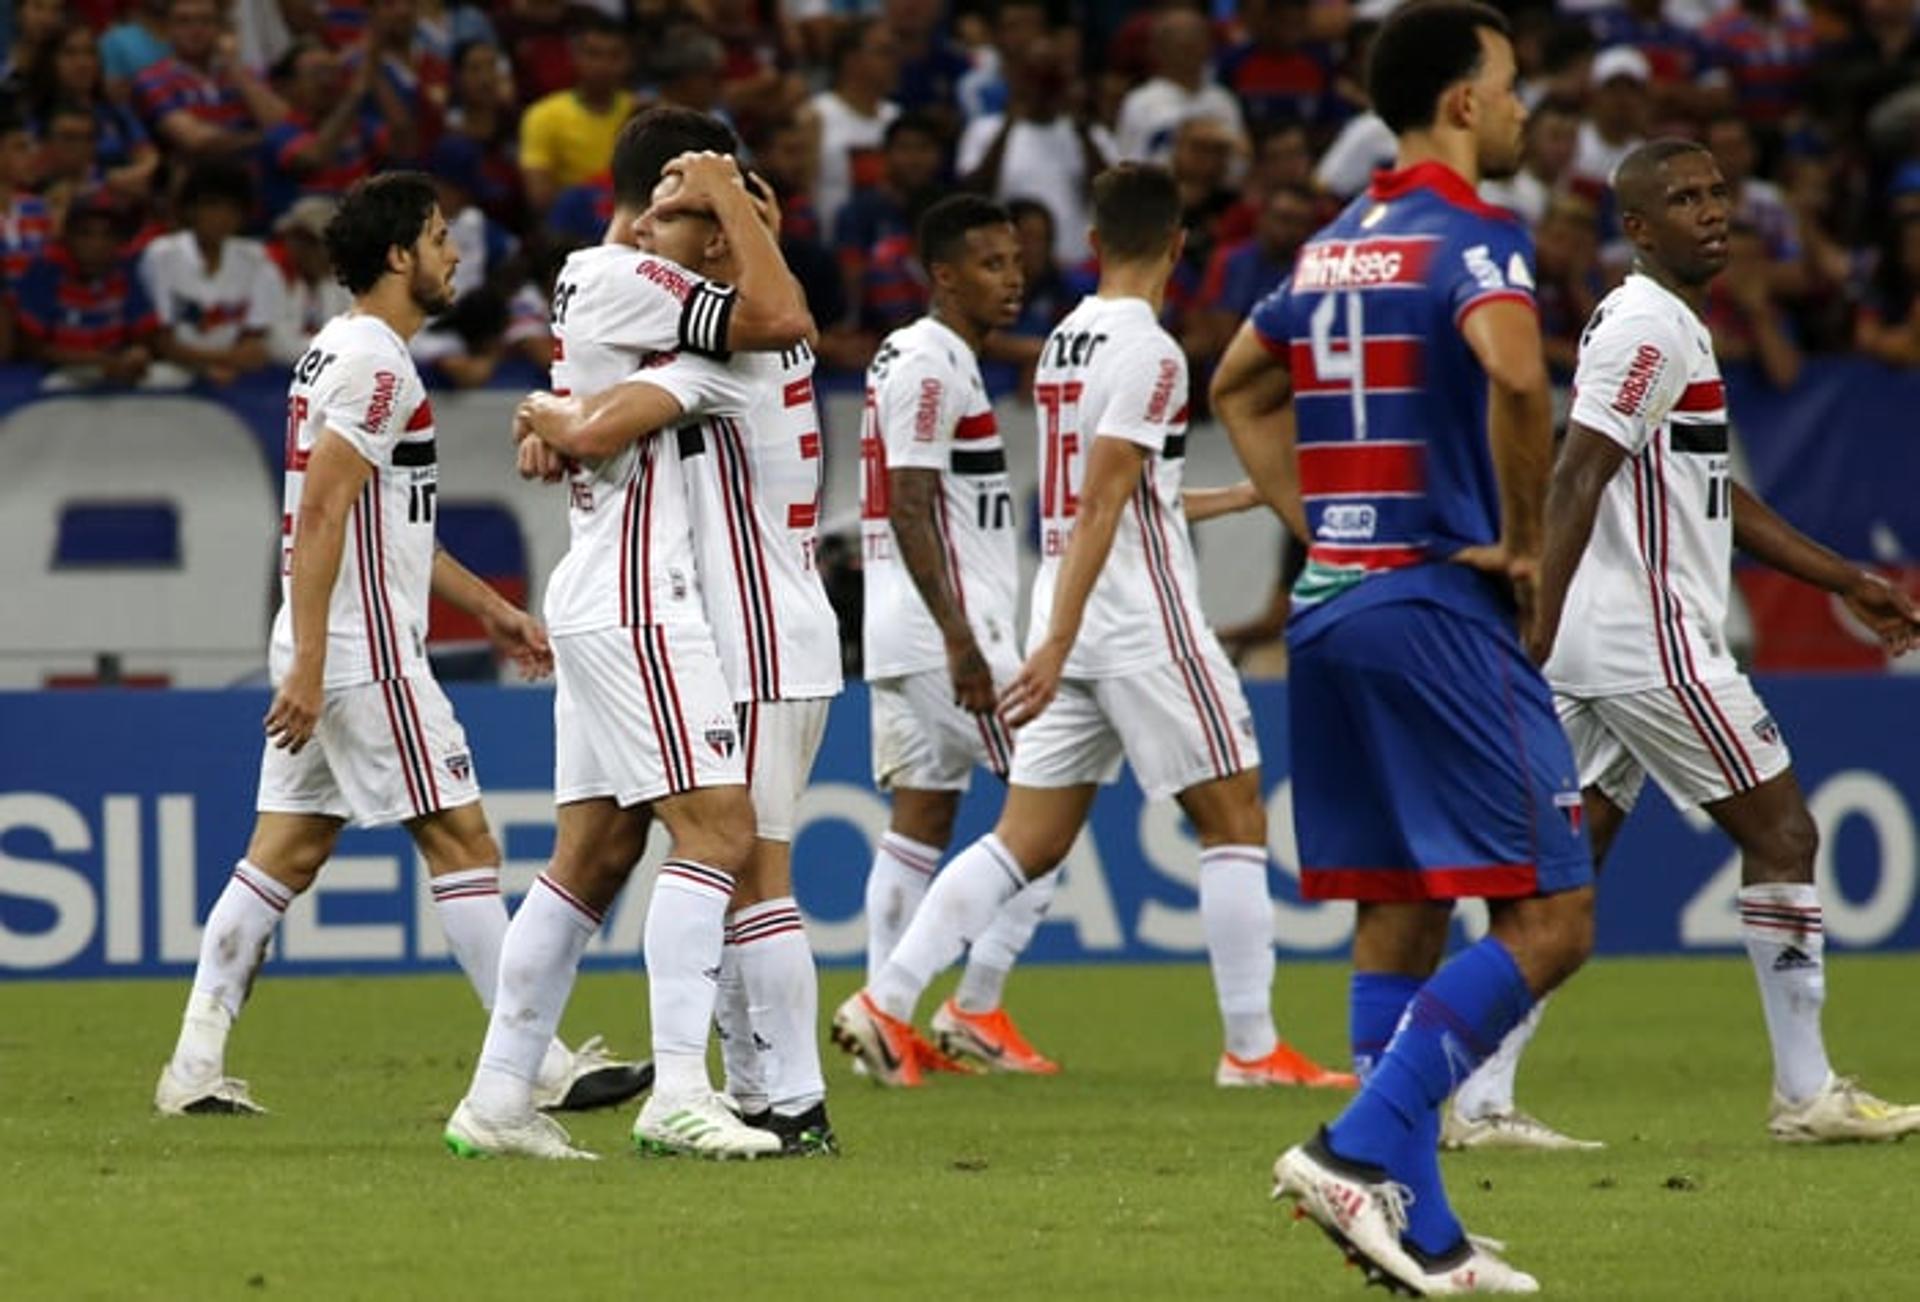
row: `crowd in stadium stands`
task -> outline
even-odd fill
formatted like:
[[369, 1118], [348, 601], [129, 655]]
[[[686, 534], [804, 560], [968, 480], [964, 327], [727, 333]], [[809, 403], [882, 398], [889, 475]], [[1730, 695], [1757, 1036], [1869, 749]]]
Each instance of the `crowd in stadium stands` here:
[[[1024, 366], [1051, 325], [1090, 287], [1086, 188], [1108, 161], [1147, 157], [1172, 168], [1186, 203], [1188, 238], [1166, 319], [1203, 376], [1254, 302], [1282, 278], [1301, 242], [1391, 158], [1392, 142], [1361, 89], [1368, 37], [1395, 0], [1128, 1], [1124, 0], [591, 0], [17, 0], [0, 35], [0, 357], [55, 367], [63, 384], [221, 383], [283, 364], [342, 302], [320, 238], [333, 196], [375, 169], [415, 166], [432, 172], [462, 254], [458, 303], [415, 344], [435, 383], [484, 385], [506, 358], [546, 364], [545, 292], [567, 250], [599, 239], [612, 204], [607, 169], [615, 132], [636, 108], [666, 102], [718, 113], [733, 123], [784, 206], [782, 241], [819, 321], [826, 365], [857, 372], [885, 333], [923, 311], [928, 295], [910, 238], [921, 207], [958, 186], [997, 195], [1012, 205], [1028, 270], [1028, 310], [992, 355]], [[1920, 0], [1523, 0], [1511, 4], [1529, 117], [1525, 169], [1486, 191], [1533, 226], [1550, 360], [1564, 380], [1590, 308], [1625, 269], [1626, 246], [1606, 181], [1611, 166], [1650, 134], [1687, 133], [1708, 143], [1737, 193], [1731, 266], [1714, 290], [1709, 319], [1722, 355], [1790, 385], [1805, 354], [1856, 349], [1896, 366], [1920, 366]]]

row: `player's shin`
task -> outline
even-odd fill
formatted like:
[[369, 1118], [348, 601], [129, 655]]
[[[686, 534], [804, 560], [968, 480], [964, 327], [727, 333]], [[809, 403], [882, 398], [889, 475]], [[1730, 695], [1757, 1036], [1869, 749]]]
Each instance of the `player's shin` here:
[[825, 1093], [818, 1042], [818, 979], [798, 907], [791, 895], [761, 902], [737, 914], [735, 925], [753, 1040], [762, 1047], [762, 1061], [766, 1069], [766, 1092], [773, 1110], [783, 1116], [797, 1116], [823, 1101]]
[[444, 873], [431, 877], [429, 885], [438, 921], [456, 961], [474, 989], [484, 1010], [491, 1011], [495, 1002], [501, 951], [509, 921], [500, 893], [498, 866], [491, 866]]
[[865, 889], [865, 914], [868, 924], [867, 976], [870, 983], [877, 978], [928, 891], [939, 864], [941, 850], [889, 831], [880, 838]]
[[1002, 906], [1029, 883], [1025, 872], [996, 836], [989, 834], [969, 846], [941, 873], [885, 967], [869, 987], [869, 994], [884, 1012], [903, 1021], [911, 1021], [918, 998], [932, 979], [956, 960], [968, 942], [984, 932]]
[[230, 1027], [247, 997], [255, 973], [266, 954], [271, 937], [295, 893], [250, 862], [242, 858], [207, 918], [192, 989], [173, 1058], [173, 1073], [184, 1082], [216, 1079], [224, 1073], [224, 1050]]
[[532, 1093], [572, 989], [584, 949], [601, 922], [601, 915], [543, 873], [513, 916], [501, 945], [496, 1001], [467, 1101], [487, 1119], [498, 1121], [516, 1120], [532, 1110]]
[[1200, 910], [1228, 1054], [1244, 1061], [1256, 1061], [1272, 1053], [1278, 1042], [1271, 1011], [1271, 990], [1275, 972], [1273, 908], [1267, 882], [1267, 856], [1263, 846], [1227, 845], [1204, 849], [1200, 856]]
[[1001, 1007], [1006, 980], [1051, 906], [1059, 880], [1058, 868], [1033, 880], [1004, 904], [987, 929], [972, 946], [954, 998], [957, 1007], [967, 1013], [988, 1013]]
[[769, 1105], [765, 1056], [755, 1042], [740, 948], [733, 933], [744, 910], [728, 916], [716, 994], [715, 1023], [720, 1041], [726, 1093], [735, 1103], [744, 1117], [767, 1111]]
[[1350, 977], [1350, 1042], [1354, 1072], [1363, 1085], [1386, 1050], [1405, 1013], [1408, 1004], [1423, 983], [1420, 978], [1396, 973], [1356, 971]]
[[1831, 1073], [1820, 1025], [1825, 995], [1823, 918], [1816, 887], [1810, 883], [1760, 883], [1741, 887], [1738, 896], [1742, 938], [1756, 974], [1773, 1053], [1775, 1089], [1789, 1103], [1801, 1103], [1822, 1091]]
[[1543, 996], [1522, 1021], [1509, 1032], [1496, 1051], [1457, 1089], [1452, 1106], [1462, 1119], [1472, 1120], [1509, 1114], [1515, 1110], [1515, 1089], [1518, 1066], [1526, 1047], [1538, 1029], [1547, 1001]]
[[649, 981], [649, 998], [656, 1071], [656, 1098], [676, 1100], [711, 1092], [705, 1063], [708, 1031], [714, 1014], [717, 979], [722, 958], [725, 912], [735, 884], [734, 875], [716, 868], [680, 858], [663, 862], [650, 903], [643, 942]]

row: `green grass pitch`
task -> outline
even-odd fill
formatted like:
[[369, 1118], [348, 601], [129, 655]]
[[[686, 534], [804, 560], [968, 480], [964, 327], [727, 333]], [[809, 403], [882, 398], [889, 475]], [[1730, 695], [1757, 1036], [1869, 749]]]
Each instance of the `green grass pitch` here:
[[[1009, 998], [1033, 1040], [1066, 1064], [1058, 1079], [940, 1079], [920, 1092], [884, 1093], [855, 1078], [829, 1049], [830, 1106], [846, 1152], [839, 1160], [717, 1165], [631, 1156], [628, 1110], [572, 1119], [574, 1136], [607, 1159], [594, 1165], [455, 1161], [439, 1147], [440, 1124], [462, 1090], [483, 1026], [459, 978], [263, 979], [235, 1036], [231, 1064], [275, 1115], [159, 1121], [148, 1112], [153, 1078], [171, 1043], [185, 982], [0, 985], [0, 1298], [909, 1298], [1301, 1298], [1370, 1296], [1325, 1240], [1266, 1201], [1272, 1158], [1338, 1107], [1336, 1095], [1221, 1091], [1210, 1084], [1219, 1033], [1203, 966], [1033, 968], [1016, 975]], [[1920, 1296], [1920, 1145], [1789, 1150], [1763, 1136], [1769, 1065], [1751, 973], [1740, 959], [1598, 962], [1556, 1001], [1521, 1079], [1522, 1102], [1569, 1131], [1610, 1141], [1603, 1154], [1477, 1154], [1443, 1159], [1458, 1209], [1469, 1227], [1508, 1239], [1513, 1258], [1557, 1296], [1592, 1298], [1892, 1298]], [[1890, 1098], [1920, 1097], [1920, 957], [1839, 957], [1830, 971], [1828, 1034], [1838, 1063]], [[1276, 996], [1287, 1035], [1327, 1061], [1343, 1057], [1345, 967], [1283, 964]], [[601, 1030], [626, 1051], [640, 1044], [645, 988], [634, 975], [598, 973], [584, 978], [566, 1022], [571, 1038]], [[823, 1012], [852, 987], [844, 971], [824, 980]]]

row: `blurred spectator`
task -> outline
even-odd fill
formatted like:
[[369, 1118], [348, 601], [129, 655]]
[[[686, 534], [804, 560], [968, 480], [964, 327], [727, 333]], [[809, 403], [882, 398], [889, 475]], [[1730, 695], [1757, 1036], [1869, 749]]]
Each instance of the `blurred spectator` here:
[[725, 59], [722, 72], [723, 94], [728, 112], [744, 135], [754, 139], [805, 103], [808, 92], [805, 80], [792, 70], [794, 52], [787, 39], [788, 31], [782, 23], [768, 20], [765, 0], [712, 0], [710, 28], [722, 43]]
[[1791, 336], [1790, 327], [1769, 286], [1767, 245], [1764, 234], [1746, 222], [1735, 220], [1729, 229], [1729, 256], [1725, 271], [1710, 284], [1707, 317], [1718, 358], [1724, 364], [1752, 363], [1773, 388], [1789, 389], [1798, 377], [1803, 357]]
[[937, 121], [925, 113], [907, 112], [888, 124], [883, 140], [883, 173], [879, 184], [857, 188], [835, 222], [833, 246], [860, 326], [881, 336], [924, 311], [927, 290], [912, 262], [914, 223], [919, 213], [934, 196], [945, 169], [944, 144]]
[[1665, 0], [1627, 0], [1623, 7], [1603, 9], [1593, 14], [1591, 20], [1596, 39], [1601, 48], [1627, 46], [1637, 49], [1648, 61], [1650, 91], [1655, 114], [1661, 122], [1702, 118], [1728, 110], [1732, 101], [1730, 84], [1725, 70], [1716, 66], [1700, 34], [1669, 19], [1664, 12]]
[[1598, 260], [1599, 240], [1596, 209], [1580, 196], [1562, 194], [1554, 196], [1535, 226], [1536, 304], [1539, 312], [1546, 359], [1557, 396], [1564, 398], [1573, 378], [1580, 337], [1606, 289]]
[[167, 20], [168, 0], [136, 0], [124, 21], [110, 29], [101, 39], [100, 48], [105, 81], [117, 102], [124, 102], [130, 98], [133, 82], [139, 74], [168, 55]]
[[408, 152], [409, 140], [396, 149], [389, 130], [376, 124], [363, 110], [378, 86], [377, 64], [362, 58], [347, 72], [334, 52], [317, 41], [302, 40], [293, 45], [273, 70], [274, 85], [290, 107], [286, 118], [265, 133], [260, 167], [265, 211], [272, 219], [305, 195], [340, 195], [391, 154]]
[[1222, 61], [1221, 80], [1245, 108], [1246, 115], [1256, 127], [1291, 121], [1314, 124], [1332, 121], [1337, 111], [1334, 102], [1334, 70], [1330, 51], [1308, 38], [1309, 12], [1308, 0], [1252, 0], [1242, 9], [1250, 40], [1228, 52]]
[[43, 140], [51, 139], [53, 116], [62, 109], [77, 110], [89, 118], [92, 155], [107, 185], [128, 201], [144, 201], [150, 193], [160, 155], [137, 118], [125, 105], [113, 101], [106, 93], [98, 48], [92, 30], [75, 21], [56, 31], [48, 54], [36, 61], [35, 74], [29, 86], [28, 106]]
[[879, 17], [883, 0], [782, 0], [781, 7], [787, 18], [795, 25], [803, 52], [808, 62], [817, 64], [830, 60], [833, 43], [844, 31], [850, 21]]
[[61, 0], [19, 0], [13, 16], [11, 38], [6, 50], [4, 66], [0, 66], [0, 90], [16, 96], [28, 87], [38, 70], [37, 65], [49, 51], [49, 44], [67, 23]]
[[1572, 16], [1550, 22], [1538, 37], [1538, 67], [1529, 62], [1524, 68], [1520, 88], [1521, 98], [1530, 108], [1548, 100], [1561, 100], [1575, 104], [1585, 103], [1592, 84], [1591, 68], [1599, 48], [1593, 28], [1585, 21]]
[[1570, 177], [1594, 198], [1610, 189], [1613, 171], [1621, 160], [1644, 140], [1652, 106], [1648, 90], [1650, 71], [1646, 56], [1630, 46], [1615, 46], [1602, 51], [1592, 61], [1590, 74], [1591, 90], [1587, 120], [1580, 125]]
[[1208, 117], [1226, 127], [1231, 135], [1244, 141], [1246, 130], [1238, 99], [1213, 79], [1211, 68], [1212, 32], [1204, 16], [1188, 10], [1174, 10], [1159, 15], [1154, 21], [1152, 60], [1156, 75], [1128, 93], [1121, 105], [1115, 134], [1121, 158], [1166, 163], [1171, 159], [1174, 134], [1184, 122], [1196, 117]]
[[1857, 314], [1856, 347], [1887, 365], [1905, 368], [1920, 368], [1920, 212], [1906, 214], [1894, 227]]
[[1235, 201], [1229, 185], [1237, 141], [1226, 127], [1210, 118], [1189, 118], [1177, 131], [1169, 167], [1180, 194], [1186, 239], [1167, 290], [1165, 317], [1170, 330], [1178, 336], [1184, 333], [1188, 313], [1196, 307], [1208, 265], [1221, 243], [1218, 231], [1222, 220]]
[[39, 127], [40, 146], [37, 170], [37, 189], [48, 205], [51, 222], [58, 227], [71, 201], [101, 186], [101, 174], [96, 153], [94, 119], [85, 107], [63, 104], [42, 120]]
[[299, 200], [273, 224], [277, 239], [268, 249], [283, 275], [282, 313], [270, 337], [270, 351], [281, 364], [297, 361], [319, 329], [335, 316], [352, 308], [352, 295], [336, 280], [323, 233], [337, 206], [333, 199], [316, 196]]
[[1006, 69], [1034, 44], [1048, 37], [1051, 22], [1046, 0], [1000, 0], [992, 8], [991, 40], [988, 46], [976, 52], [973, 70], [961, 78], [957, 92], [961, 114], [970, 123], [988, 115], [1006, 113], [1009, 93]]
[[[1233, 205], [1221, 218], [1218, 229], [1220, 239], [1227, 243], [1241, 243], [1255, 236], [1269, 196], [1284, 186], [1296, 186], [1312, 190], [1312, 158], [1305, 127], [1297, 123], [1285, 123], [1257, 132], [1253, 161]], [[1321, 206], [1316, 196], [1316, 214]]]
[[1828, 119], [1855, 138], [1860, 137], [1872, 112], [1890, 97], [1920, 83], [1920, 17], [1914, 0], [1860, 0], [1857, 24], [1849, 39], [1824, 54], [1811, 79], [1815, 100]]
[[144, 69], [134, 80], [133, 102], [149, 132], [164, 146], [191, 157], [234, 156], [257, 147], [263, 131], [285, 120], [288, 106], [230, 53], [231, 37], [222, 33], [217, 0], [169, 0], [166, 29], [171, 53]]
[[1733, 219], [1755, 228], [1766, 243], [1768, 285], [1775, 295], [1793, 298], [1802, 296], [1810, 285], [1795, 215], [1778, 186], [1756, 176], [1756, 147], [1749, 125], [1741, 118], [1728, 113], [1708, 123], [1704, 137], [1733, 193]]
[[1738, 5], [1705, 24], [1700, 33], [1714, 63], [1728, 72], [1736, 106], [1742, 117], [1758, 127], [1776, 127], [1798, 112], [1819, 47], [1814, 27], [1804, 12], [1792, 12], [1779, 0], [1739, 0]]
[[652, 50], [648, 62], [655, 103], [724, 116], [722, 78], [726, 53], [717, 38], [696, 23], [686, 22], [670, 27]]
[[891, 99], [898, 82], [899, 64], [893, 31], [878, 19], [864, 18], [846, 24], [834, 36], [831, 57], [832, 88], [819, 93], [809, 102], [817, 121], [818, 161], [814, 177], [813, 199], [824, 230], [831, 231], [841, 208], [858, 186], [876, 184], [880, 178], [880, 149], [886, 127], [901, 111]]
[[492, 52], [501, 76], [510, 79], [510, 67], [499, 53], [500, 42], [497, 30], [484, 5], [458, 0], [450, 5], [446, 0], [419, 0], [415, 34], [416, 42], [435, 64], [446, 69], [445, 96], [441, 104], [443, 112], [452, 106], [459, 52], [465, 47], [481, 45]]
[[1782, 189], [1797, 224], [1808, 282], [1806, 293], [1793, 307], [1796, 327], [1803, 343], [1812, 351], [1844, 350], [1851, 342], [1854, 326], [1854, 305], [1847, 295], [1867, 257], [1854, 251], [1839, 234], [1838, 215], [1840, 192], [1836, 181], [1838, 164], [1830, 152], [1795, 151], [1789, 153], [1782, 165]]
[[481, 151], [482, 169], [488, 183], [488, 197], [479, 200], [492, 218], [517, 228], [523, 223], [525, 205], [518, 159], [518, 108], [514, 101], [510, 68], [493, 45], [473, 40], [456, 47], [453, 59], [453, 77], [444, 134], [472, 141]]
[[972, 121], [959, 142], [956, 164], [964, 185], [1004, 200], [1025, 196], [1046, 204], [1055, 219], [1057, 259], [1070, 268], [1088, 260], [1089, 188], [1093, 178], [1117, 156], [1112, 135], [1087, 117], [1069, 112], [1070, 77], [1050, 38], [1039, 38], [1012, 55], [1008, 66], [1009, 108], [1005, 114], [991, 114]]
[[573, 30], [576, 12], [567, 0], [507, 0], [503, 11], [496, 10], [501, 39], [513, 65], [513, 79], [524, 104], [566, 91], [577, 81], [569, 32]]
[[300, 36], [318, 39], [320, 35], [318, 19], [309, 0], [226, 0], [226, 15], [235, 36], [236, 56], [250, 68], [267, 68], [278, 62]]
[[782, 209], [780, 245], [785, 260], [804, 291], [812, 317], [822, 328], [816, 351], [824, 364], [844, 369], [863, 370], [876, 341], [839, 325], [849, 314], [845, 280], [827, 244], [810, 197], [813, 170], [818, 163], [813, 138], [805, 119], [794, 113], [770, 127], [753, 148], [752, 170], [771, 186]]
[[1361, 192], [1370, 182], [1375, 171], [1392, 166], [1396, 157], [1397, 143], [1393, 134], [1378, 114], [1368, 110], [1345, 124], [1320, 159], [1314, 171], [1314, 183], [1321, 190], [1343, 203]]
[[479, 146], [465, 138], [449, 136], [439, 142], [427, 159], [427, 169], [437, 187], [440, 210], [449, 227], [448, 238], [460, 255], [452, 283], [456, 300], [489, 285], [499, 288], [515, 278], [511, 264], [518, 251], [518, 240], [504, 227], [489, 217], [481, 201], [488, 192]]
[[152, 347], [163, 330], [131, 261], [118, 251], [127, 232], [124, 211], [104, 192], [96, 192], [69, 206], [60, 238], [28, 269], [15, 295], [18, 328], [25, 355], [42, 364], [62, 371], [67, 384], [131, 385], [143, 378], [153, 361]]
[[1183, 345], [1189, 356], [1210, 363], [1218, 359], [1255, 304], [1273, 290], [1291, 270], [1300, 248], [1317, 228], [1319, 211], [1315, 196], [1307, 185], [1296, 182], [1275, 186], [1268, 194], [1253, 239], [1216, 248], [1208, 264], [1193, 310], [1189, 314]]
[[0, 271], [8, 291], [14, 290], [30, 266], [43, 253], [55, 229], [45, 200], [28, 189], [33, 173], [34, 157], [33, 144], [25, 123], [0, 104]]
[[886, 22], [894, 35], [900, 63], [898, 88], [894, 98], [904, 110], [930, 113], [950, 139], [960, 127], [958, 96], [961, 80], [974, 69], [973, 60], [947, 35], [940, 0], [886, 0], [883, 10]]
[[586, 181], [609, 167], [618, 130], [632, 112], [636, 101], [627, 84], [631, 52], [621, 26], [605, 16], [581, 14], [573, 31], [572, 62], [578, 73], [576, 85], [550, 93], [526, 110], [520, 130], [520, 164], [528, 203], [535, 212], [544, 212], [560, 190]]
[[391, 153], [398, 159], [415, 160], [436, 141], [443, 127], [452, 74], [448, 58], [422, 37], [419, 16], [419, 0], [369, 0], [364, 41], [347, 51], [344, 62], [349, 74], [357, 71], [361, 62], [371, 57], [378, 68], [370, 97], [362, 109], [374, 129], [384, 126], [389, 136]]
[[1055, 255], [1055, 219], [1045, 205], [1030, 199], [1014, 199], [1007, 204], [1018, 238], [1025, 279], [1025, 295], [1021, 314], [1008, 333], [1043, 340], [1066, 314], [1095, 289], [1095, 279], [1084, 271], [1071, 272], [1063, 268]]
[[1564, 101], [1548, 100], [1529, 113], [1525, 128], [1525, 142], [1521, 168], [1512, 177], [1482, 182], [1479, 188], [1481, 199], [1521, 216], [1530, 227], [1538, 224], [1545, 215], [1552, 198], [1568, 174], [1577, 148], [1580, 118], [1576, 107]]
[[182, 185], [176, 203], [184, 229], [154, 239], [139, 258], [139, 278], [165, 330], [155, 341], [156, 355], [215, 385], [227, 385], [239, 376], [272, 364], [269, 335], [282, 316], [284, 293], [282, 278], [261, 242], [240, 236], [253, 210], [253, 186], [248, 170], [236, 163], [216, 159], [195, 165]]

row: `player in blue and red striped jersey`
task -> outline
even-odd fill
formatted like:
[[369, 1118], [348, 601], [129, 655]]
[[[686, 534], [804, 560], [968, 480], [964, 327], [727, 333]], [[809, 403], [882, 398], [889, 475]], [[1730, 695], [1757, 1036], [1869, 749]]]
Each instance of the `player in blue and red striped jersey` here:
[[[1532, 1006], [1582, 964], [1592, 944], [1592, 872], [1579, 824], [1575, 765], [1545, 682], [1519, 637], [1530, 618], [1551, 447], [1550, 391], [1532, 293], [1531, 245], [1523, 225], [1475, 197], [1477, 181], [1518, 168], [1524, 119], [1508, 26], [1499, 12], [1470, 0], [1437, 0], [1400, 9], [1377, 36], [1368, 73], [1374, 106], [1397, 137], [1397, 163], [1302, 249], [1290, 281], [1260, 305], [1223, 360], [1215, 388], [1232, 437], [1268, 501], [1303, 511], [1311, 543], [1289, 630], [1294, 799], [1305, 895], [1357, 900], [1351, 1031], [1364, 1089], [1334, 1124], [1278, 1159], [1275, 1185], [1373, 1276], [1417, 1293], [1536, 1290], [1538, 1284], [1466, 1234], [1448, 1204], [1436, 1158], [1440, 1104]], [[1455, 900], [1488, 899], [1492, 934], [1440, 965]], [[1292, 392], [1299, 450], [1248, 419], [1250, 407], [1278, 411]]]
[[123, 233], [119, 213], [102, 195], [77, 200], [67, 214], [61, 240], [36, 261], [19, 281], [13, 298], [17, 324], [26, 355], [48, 366], [90, 368], [107, 384], [132, 384], [144, 375], [152, 361], [151, 345], [162, 328], [149, 297], [129, 260], [118, 251]]

